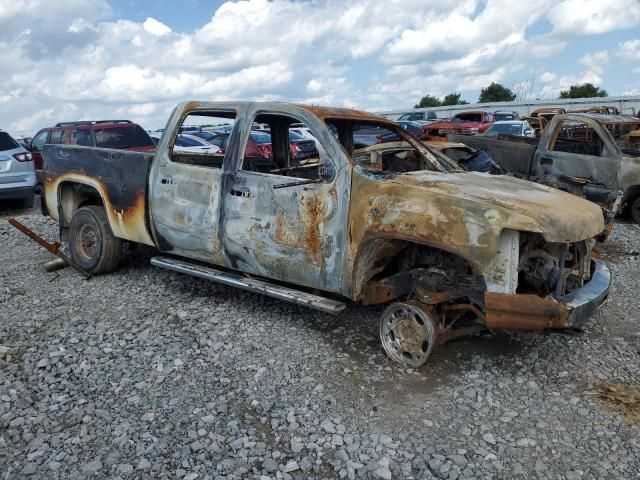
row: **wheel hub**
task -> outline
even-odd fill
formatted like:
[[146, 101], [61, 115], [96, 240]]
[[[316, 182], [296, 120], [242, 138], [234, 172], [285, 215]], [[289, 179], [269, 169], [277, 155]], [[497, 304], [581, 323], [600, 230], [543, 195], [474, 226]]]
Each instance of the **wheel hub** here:
[[80, 229], [80, 231], [76, 238], [76, 250], [87, 260], [94, 258], [98, 250], [98, 238], [97, 233], [91, 225], [85, 224]]
[[431, 313], [413, 303], [394, 303], [387, 308], [382, 316], [380, 326], [380, 335], [383, 347], [387, 354], [394, 360], [402, 364], [415, 367], [422, 365], [430, 355], [436, 343], [437, 337], [437, 331], [435, 321]]
[[405, 316], [402, 320], [398, 322], [393, 331], [395, 335], [398, 339], [401, 347], [403, 350], [411, 352], [421, 348], [422, 344], [426, 339], [424, 329], [419, 328], [419, 325], [409, 316]]

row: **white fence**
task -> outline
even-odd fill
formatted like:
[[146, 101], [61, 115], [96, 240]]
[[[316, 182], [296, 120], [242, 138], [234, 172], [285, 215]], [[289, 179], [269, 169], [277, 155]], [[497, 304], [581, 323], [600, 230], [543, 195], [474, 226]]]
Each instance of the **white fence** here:
[[534, 110], [544, 107], [561, 107], [567, 110], [597, 106], [615, 106], [624, 114], [640, 115], [640, 96], [619, 96], [615, 97], [606, 97], [571, 99], [538, 100], [521, 103], [522, 102], [503, 102], [483, 103], [427, 108], [408, 108], [404, 110], [383, 111], [378, 113], [395, 119], [403, 113], [419, 111], [435, 111], [439, 118], [448, 118], [457, 112], [471, 110], [484, 110], [492, 112], [498, 110], [516, 111], [520, 116], [527, 116]]

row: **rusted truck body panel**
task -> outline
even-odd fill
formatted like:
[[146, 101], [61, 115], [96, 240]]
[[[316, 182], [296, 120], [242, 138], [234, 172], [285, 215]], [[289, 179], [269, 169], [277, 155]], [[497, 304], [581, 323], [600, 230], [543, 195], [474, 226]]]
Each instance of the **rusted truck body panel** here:
[[[46, 177], [45, 196], [47, 209], [64, 231], [74, 210], [85, 202], [99, 200], [105, 207], [113, 234], [124, 240], [152, 245], [171, 255], [262, 278], [261, 282], [240, 282], [223, 273], [200, 268], [198, 275], [245, 286], [267, 281], [368, 304], [383, 303], [402, 298], [414, 298], [436, 314], [443, 338], [450, 338], [462, 315], [477, 325], [513, 329], [564, 328], [581, 324], [608, 295], [609, 280], [607, 268], [589, 257], [594, 237], [604, 229], [602, 213], [595, 204], [552, 188], [511, 177], [465, 172], [383, 117], [353, 110], [253, 102], [186, 102], [175, 107], [155, 155], [74, 147], [48, 146], [44, 149]], [[268, 173], [243, 169], [244, 149], [254, 120], [265, 117], [285, 116], [310, 128], [326, 153], [321, 166], [322, 177], [310, 183], [276, 169]], [[227, 113], [236, 119], [219, 169], [173, 161], [172, 144], [186, 116], [213, 111]], [[415, 171], [377, 171], [354, 160], [353, 122], [381, 125], [398, 133], [425, 167]], [[521, 297], [536, 305], [534, 320], [522, 321]], [[570, 304], [572, 294], [580, 295], [580, 301]], [[275, 150], [277, 130], [275, 122], [272, 127]], [[94, 187], [97, 198], [86, 191]]]
[[93, 203], [95, 192], [99, 194], [102, 203], [105, 207], [114, 235], [123, 239], [148, 245], [154, 245], [150, 232], [147, 213], [147, 178], [153, 155], [149, 153], [76, 146], [45, 145], [43, 152], [45, 176], [44, 181], [44, 203], [51, 217], [59, 222], [63, 232], [67, 230], [74, 212], [81, 206]]

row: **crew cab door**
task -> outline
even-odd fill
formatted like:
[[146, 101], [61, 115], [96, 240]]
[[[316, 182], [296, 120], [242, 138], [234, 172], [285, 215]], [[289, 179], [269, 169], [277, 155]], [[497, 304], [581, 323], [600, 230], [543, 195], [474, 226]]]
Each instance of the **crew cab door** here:
[[182, 104], [177, 107], [168, 123], [168, 127], [159, 142], [149, 178], [149, 204], [150, 218], [156, 243], [160, 250], [166, 251], [189, 258], [202, 260], [212, 264], [225, 265], [225, 257], [220, 238], [221, 204], [221, 186], [223, 175], [223, 167], [232, 153], [229, 149], [224, 154], [211, 152], [206, 153], [185, 151], [176, 146], [176, 139], [181, 126], [198, 122], [210, 124], [222, 121], [232, 121], [236, 116], [235, 109], [208, 109], [197, 104]]
[[611, 189], [618, 189], [618, 174], [620, 166], [620, 153], [609, 132], [593, 119], [583, 116], [564, 115], [560, 117], [555, 117], [552, 124], [546, 128], [534, 157], [532, 172], [540, 179], [549, 178], [557, 178], [561, 181], [572, 181], [572, 179], [585, 179], [594, 184], [601, 185]]
[[[339, 293], [342, 288], [342, 269], [344, 265], [351, 171], [346, 164], [347, 160], [327, 127], [311, 114], [301, 109], [264, 111], [255, 111], [249, 116], [239, 138], [240, 146], [235, 170], [230, 178], [224, 197], [223, 241], [229, 267], [246, 272], [290, 283]], [[321, 151], [305, 152], [292, 146], [289, 140], [290, 124], [303, 123], [319, 141], [322, 147]], [[250, 132], [253, 122], [270, 125], [271, 155], [264, 155], [268, 150], [264, 143], [255, 145], [263, 138]]]

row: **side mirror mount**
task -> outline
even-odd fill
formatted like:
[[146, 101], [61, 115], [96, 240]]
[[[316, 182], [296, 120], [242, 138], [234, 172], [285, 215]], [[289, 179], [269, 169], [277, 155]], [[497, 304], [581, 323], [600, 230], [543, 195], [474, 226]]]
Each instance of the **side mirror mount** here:
[[335, 169], [332, 162], [326, 161], [318, 168], [318, 174], [320, 179], [328, 182], [333, 180], [335, 176]]

